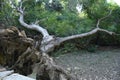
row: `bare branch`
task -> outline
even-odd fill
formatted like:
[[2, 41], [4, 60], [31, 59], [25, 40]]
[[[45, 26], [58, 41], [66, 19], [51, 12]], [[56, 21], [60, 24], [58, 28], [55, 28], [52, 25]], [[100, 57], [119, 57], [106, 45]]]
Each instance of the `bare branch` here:
[[104, 32], [110, 35], [119, 35], [114, 32], [109, 31], [104, 29], [99, 29], [99, 31]]
[[61, 41], [61, 43], [68, 40], [79, 38], [85, 37], [91, 35], [92, 35], [98, 32], [99, 31], [105, 32], [109, 34], [110, 35], [114, 34], [117, 35], [119, 35], [114, 33], [115, 32], [110, 32], [110, 31], [99, 28], [100, 21], [101, 21], [106, 18], [110, 16], [112, 12], [112, 10], [110, 10], [109, 14], [104, 17], [100, 18], [97, 23], [96, 26], [96, 28], [89, 32], [84, 33], [70, 36], [62, 38], [61, 39], [60, 43]]
[[62, 38], [61, 37], [61, 41], [59, 42], [63, 42], [69, 40], [78, 38], [82, 38], [86, 36], [88, 36], [94, 34], [98, 31], [99, 28], [96, 28], [91, 31], [86, 33], [85, 33], [74, 35]]
[[66, 37], [60, 38], [61, 39], [60, 42], [61, 43], [68, 40], [79, 38], [81, 38], [92, 35], [98, 32], [104, 32], [110, 35], [120, 35], [120, 34], [117, 34], [114, 32], [109, 31], [104, 29], [96, 28], [92, 30], [92, 31], [80, 34], [70, 36]]
[[37, 20], [36, 20], [34, 24], [39, 25], [37, 24], [41, 21]]
[[25, 23], [24, 18], [24, 10], [22, 8], [22, 3], [21, 5], [18, 9], [18, 10], [20, 14], [19, 21], [21, 25], [29, 29], [35, 30], [39, 32], [43, 35], [44, 39], [46, 36], [50, 36], [46, 29], [45, 29], [38, 25], [34, 24], [29, 24]]
[[98, 29], [99, 27], [99, 25], [102, 20], [110, 16], [112, 12], [112, 10], [110, 10], [109, 14], [104, 17], [100, 18], [101, 19], [98, 19], [96, 26]]
[[22, 9], [23, 1], [21, 1], [20, 4], [20, 9]]

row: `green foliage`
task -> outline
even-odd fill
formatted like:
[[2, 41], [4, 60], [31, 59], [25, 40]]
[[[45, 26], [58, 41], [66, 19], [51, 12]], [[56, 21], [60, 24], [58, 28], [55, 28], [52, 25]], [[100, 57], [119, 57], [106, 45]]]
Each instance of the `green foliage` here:
[[106, 1], [107, 0], [96, 0], [98, 1], [94, 0], [86, 0], [84, 1], [83, 2], [83, 8], [84, 10], [87, 14], [89, 18], [96, 20], [106, 15], [106, 13], [109, 9], [108, 10], [108, 5]]
[[[47, 16], [47, 20], [45, 21], [43, 21], [43, 23], [50, 32], [53, 33], [58, 36], [66, 36], [71, 35], [75, 33], [75, 26], [76, 28], [75, 24], [76, 26], [75, 21], [76, 18], [77, 20], [77, 17], [76, 16], [72, 16], [75, 14], [70, 14], [66, 16], [66, 14], [64, 13], [53, 12], [49, 13], [48, 11], [49, 16]], [[75, 18], [74, 20], [73, 18], [74, 18]]]
[[41, 12], [40, 17], [41, 15], [41, 20], [40, 24], [47, 27], [44, 28], [48, 28], [47, 29], [49, 32], [58, 36], [67, 36], [80, 33], [86, 32], [91, 30], [94, 26], [93, 21], [91, 19], [85, 18], [84, 19], [80, 18], [77, 14], [71, 12], [71, 13], [68, 11], [63, 11], [62, 13], [53, 11], [52, 12], [47, 11]]
[[97, 50], [98, 46], [96, 45], [90, 44], [92, 45], [88, 45], [86, 49], [88, 52], [95, 52]]
[[120, 12], [120, 7], [116, 6], [113, 6], [112, 10], [113, 8], [112, 13], [108, 18], [107, 18], [103, 21], [101, 22], [100, 27], [108, 30], [111, 31], [118, 33], [120, 33], [119, 28], [120, 25], [118, 24], [120, 21], [120, 14], [119, 16]]
[[115, 29], [116, 34], [117, 33], [120, 33], [120, 26], [119, 28], [120, 24], [119, 25], [120, 21], [120, 7], [116, 6], [115, 10], [114, 8], [112, 15], [114, 16], [111, 16], [112, 21], [110, 22], [112, 22]]
[[[23, 5], [26, 9], [25, 10], [25, 22], [29, 24], [36, 21], [36, 20], [40, 20], [39, 24], [48, 30], [50, 34], [58, 36], [68, 36], [87, 32], [91, 30], [96, 27], [97, 20], [105, 16], [109, 13], [110, 10], [113, 10], [111, 15], [107, 18], [101, 21], [100, 23], [100, 27], [107, 30], [115, 32], [120, 34], [120, 12], [120, 7], [115, 5], [108, 4], [106, 1], [107, 0], [57, 0], [53, 3], [49, 3], [49, 0], [24, 0]], [[17, 28], [22, 28], [18, 21], [19, 15], [15, 10], [13, 6], [13, 5], [10, 4], [10, 1], [13, 1], [15, 6], [21, 5], [16, 1], [18, 0], [0, 0], [1, 3], [5, 3], [0, 5], [0, 23], [4, 23], [7, 26], [11, 26], [13, 25], [19, 27]], [[100, 35], [100, 39], [104, 41], [102, 42], [105, 44], [109, 44], [109, 42], [112, 42], [108, 36], [109, 35], [104, 36]], [[77, 4], [82, 4], [83, 6], [82, 12], [80, 13], [77, 12], [76, 7]], [[35, 32], [33, 32], [35, 31], [25, 30], [29, 33], [34, 34], [39, 34]], [[118, 35], [116, 38], [116, 35], [114, 40], [117, 40], [117, 42], [120, 42], [120, 38]], [[94, 48], [89, 51], [93, 50], [94, 52]], [[103, 33], [102, 33], [103, 35], [105, 34]], [[83, 41], [84, 43], [84, 40]]]
[[75, 44], [76, 43], [71, 43], [73, 42], [69, 43], [65, 43], [65, 44], [61, 46], [59, 50], [55, 51], [55, 54], [52, 54], [52, 56], [56, 56], [56, 57], [60, 55], [67, 54], [65, 53], [70, 53], [74, 51], [77, 51], [78, 50]]
[[[18, 17], [16, 15], [18, 14], [14, 8], [14, 4], [18, 5], [15, 3], [17, 3], [16, 0], [4, 0], [0, 0], [0, 23], [5, 25], [1, 25], [7, 27], [14, 26], [18, 26]], [[13, 1], [14, 2], [12, 6], [11, 4], [11, 1]]]

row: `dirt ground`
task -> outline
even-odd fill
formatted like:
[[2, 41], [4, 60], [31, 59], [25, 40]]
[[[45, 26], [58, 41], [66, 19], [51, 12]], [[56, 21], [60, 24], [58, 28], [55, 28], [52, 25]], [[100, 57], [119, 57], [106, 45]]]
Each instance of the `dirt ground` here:
[[120, 48], [109, 48], [103, 47], [101, 48], [97, 51], [95, 53], [91, 53], [86, 51], [82, 51], [70, 53], [68, 54], [62, 55], [56, 58], [56, 60], [58, 63], [58, 65], [60, 65], [66, 69], [70, 71], [78, 76], [80, 80], [120, 80]]
[[[80, 80], [120, 80], [120, 48], [111, 48], [103, 47], [101, 48], [94, 53], [92, 53], [85, 51], [81, 51], [81, 50], [79, 51], [66, 54], [62, 55], [58, 57], [55, 57], [55, 61], [61, 66], [67, 70], [69, 70], [71, 73], [76, 74], [79, 79]], [[34, 74], [32, 74], [32, 78], [33, 77], [35, 78]]]

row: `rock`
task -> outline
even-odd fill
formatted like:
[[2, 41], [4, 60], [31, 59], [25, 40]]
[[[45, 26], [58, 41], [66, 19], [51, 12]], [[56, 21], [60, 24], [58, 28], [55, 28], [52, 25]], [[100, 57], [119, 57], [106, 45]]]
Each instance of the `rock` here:
[[0, 68], [0, 72], [5, 71], [7, 70], [4, 68]]
[[4, 78], [2, 79], [5, 80], [36, 80], [31, 78], [15, 73], [11, 75]]
[[3, 80], [3, 78], [13, 73], [15, 71], [11, 70], [13, 71], [6, 71], [0, 72], [0, 80]]
[[74, 67], [75, 70], [79, 70], [81, 68], [78, 67]]
[[31, 78], [18, 74], [19, 73], [14, 73], [14, 71], [12, 70], [10, 71], [6, 71], [0, 72], [0, 80], [36, 80]]
[[71, 68], [67, 68], [68, 71], [71, 71]]

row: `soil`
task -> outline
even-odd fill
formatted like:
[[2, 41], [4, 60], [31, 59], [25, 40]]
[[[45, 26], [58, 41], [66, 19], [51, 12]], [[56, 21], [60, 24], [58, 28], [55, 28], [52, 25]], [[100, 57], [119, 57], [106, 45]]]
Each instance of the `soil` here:
[[[58, 56], [60, 57], [55, 57], [55, 62], [56, 60], [57, 64], [61, 66], [70, 72], [76, 75], [79, 79], [80, 80], [120, 80], [120, 48], [111, 48], [103, 47], [101, 48], [95, 52], [93, 53], [85, 51], [80, 51], [82, 50], [74, 52], [62, 55]], [[31, 74], [33, 75], [29, 75], [35, 78], [35, 73]]]

